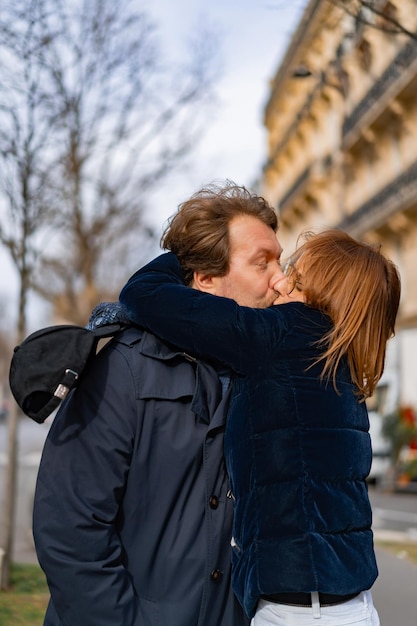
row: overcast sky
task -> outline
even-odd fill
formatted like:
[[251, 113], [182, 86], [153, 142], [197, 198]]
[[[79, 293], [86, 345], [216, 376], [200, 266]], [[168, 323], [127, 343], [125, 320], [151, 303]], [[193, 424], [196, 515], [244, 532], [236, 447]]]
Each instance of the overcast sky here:
[[224, 65], [217, 91], [219, 101], [216, 116], [193, 157], [194, 168], [185, 175], [177, 177], [175, 187], [166, 189], [167, 201], [161, 202], [161, 207], [153, 206], [152, 213], [161, 232], [164, 220], [176, 211], [178, 203], [184, 200], [203, 185], [215, 179], [231, 179], [238, 183], [250, 186], [258, 176], [266, 157], [266, 134], [263, 125], [263, 110], [269, 94], [268, 86], [277, 69], [307, 0], [209, 0], [148, 0], [150, 13], [155, 17], [159, 27], [162, 42], [173, 53], [179, 55], [186, 51], [188, 38], [195, 28], [204, 23], [217, 30], [221, 44], [220, 57]]

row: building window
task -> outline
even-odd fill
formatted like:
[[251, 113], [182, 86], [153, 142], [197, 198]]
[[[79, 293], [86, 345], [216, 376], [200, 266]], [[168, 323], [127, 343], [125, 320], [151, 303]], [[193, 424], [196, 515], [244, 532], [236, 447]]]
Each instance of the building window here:
[[358, 44], [357, 48], [360, 66], [363, 70], [367, 72], [370, 70], [372, 62], [372, 55], [371, 46], [366, 39], [362, 39], [360, 43]]

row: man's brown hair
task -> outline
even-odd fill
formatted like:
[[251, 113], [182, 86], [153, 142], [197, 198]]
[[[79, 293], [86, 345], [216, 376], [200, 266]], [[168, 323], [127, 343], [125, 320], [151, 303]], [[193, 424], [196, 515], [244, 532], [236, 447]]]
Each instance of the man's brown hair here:
[[212, 184], [195, 193], [190, 199], [180, 204], [178, 212], [171, 217], [161, 240], [161, 247], [176, 254], [183, 269], [186, 284], [191, 284], [194, 271], [215, 276], [225, 276], [229, 269], [230, 246], [229, 241], [229, 223], [234, 217], [242, 215], [249, 215], [257, 218], [276, 232], [278, 227], [278, 220], [275, 211], [263, 197], [251, 192], [243, 186], [239, 186], [229, 180], [224, 185]]

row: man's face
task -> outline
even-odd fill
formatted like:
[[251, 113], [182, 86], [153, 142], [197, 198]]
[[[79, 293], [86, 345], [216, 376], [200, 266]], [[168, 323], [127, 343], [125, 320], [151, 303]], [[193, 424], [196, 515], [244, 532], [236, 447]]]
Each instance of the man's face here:
[[283, 275], [280, 263], [282, 249], [273, 230], [256, 217], [245, 215], [241, 215], [232, 219], [229, 225], [230, 251], [230, 268], [228, 274], [222, 277], [212, 277], [214, 288], [212, 294], [230, 298], [236, 301], [239, 305], [257, 308], [264, 308], [271, 305], [276, 298], [276, 293], [272, 287]]

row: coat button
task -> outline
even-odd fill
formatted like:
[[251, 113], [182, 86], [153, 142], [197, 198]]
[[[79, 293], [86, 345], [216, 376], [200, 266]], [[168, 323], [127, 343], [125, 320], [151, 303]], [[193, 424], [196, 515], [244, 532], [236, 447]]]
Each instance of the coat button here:
[[221, 571], [218, 569], [214, 569], [211, 573], [210, 577], [213, 582], [219, 582], [221, 577]]
[[213, 495], [212, 495], [209, 500], [209, 504], [212, 509], [217, 509], [219, 504], [219, 500], [217, 496]]

